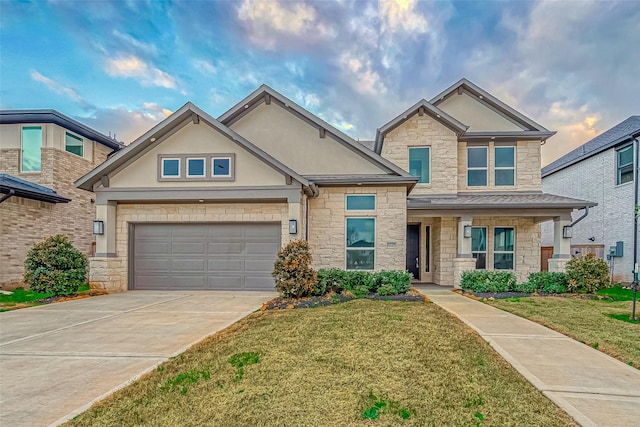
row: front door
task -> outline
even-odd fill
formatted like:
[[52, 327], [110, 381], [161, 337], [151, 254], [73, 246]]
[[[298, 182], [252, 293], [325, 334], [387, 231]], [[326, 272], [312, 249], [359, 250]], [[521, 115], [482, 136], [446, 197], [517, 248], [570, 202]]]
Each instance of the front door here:
[[407, 224], [407, 236], [406, 243], [407, 241], [406, 260], [406, 269], [413, 274], [414, 279], [419, 280], [420, 278], [420, 224]]

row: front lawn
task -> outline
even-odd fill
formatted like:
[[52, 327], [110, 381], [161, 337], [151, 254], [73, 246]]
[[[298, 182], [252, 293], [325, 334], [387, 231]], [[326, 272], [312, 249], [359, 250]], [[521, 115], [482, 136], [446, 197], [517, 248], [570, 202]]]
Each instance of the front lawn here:
[[268, 425], [280, 426], [417, 425], [565, 426], [574, 425], [569, 417], [541, 394], [494, 351], [485, 341], [455, 318], [433, 304], [414, 302], [357, 300], [320, 308], [256, 312], [222, 332], [204, 341], [127, 388], [121, 390], [69, 423], [75, 426], [111, 426], [115, 425], [182, 426], [218, 425], [231, 426]]
[[[17, 288], [10, 294], [0, 294], [0, 311], [7, 311], [34, 306], [43, 304], [38, 301], [53, 297], [54, 293], [39, 293], [21, 288]], [[89, 285], [81, 285], [78, 290], [78, 294], [89, 292]]]
[[[635, 367], [640, 368], [640, 323], [634, 323], [629, 321], [632, 303], [632, 291], [619, 288], [606, 289], [598, 292], [602, 296], [606, 296], [611, 299], [590, 299], [583, 296], [548, 297], [525, 297], [502, 300], [488, 301], [491, 305], [504, 310], [539, 323], [589, 345]], [[640, 312], [640, 305], [636, 312]]]

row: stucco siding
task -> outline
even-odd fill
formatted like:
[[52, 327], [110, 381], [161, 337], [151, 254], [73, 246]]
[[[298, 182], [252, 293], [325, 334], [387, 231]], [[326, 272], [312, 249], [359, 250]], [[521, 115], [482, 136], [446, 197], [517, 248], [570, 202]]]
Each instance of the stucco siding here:
[[514, 123], [473, 97], [466, 93], [460, 95], [455, 94], [439, 103], [437, 106], [450, 115], [469, 127], [469, 131], [475, 132], [484, 131], [520, 131], [524, 129]]

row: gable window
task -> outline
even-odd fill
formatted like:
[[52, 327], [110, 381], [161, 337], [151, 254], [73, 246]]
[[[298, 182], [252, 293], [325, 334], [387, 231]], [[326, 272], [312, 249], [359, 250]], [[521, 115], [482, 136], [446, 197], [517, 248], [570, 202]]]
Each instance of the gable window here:
[[409, 173], [420, 178], [418, 183], [430, 183], [430, 147], [415, 147], [413, 148], [409, 148]]
[[496, 186], [515, 186], [515, 147], [511, 146], [494, 147], [494, 157], [495, 161], [494, 172], [494, 181]]
[[487, 147], [467, 147], [467, 186], [487, 186]]
[[476, 269], [486, 269], [487, 243], [487, 227], [472, 227], [472, 255], [476, 260]]
[[634, 164], [633, 155], [633, 147], [631, 144], [616, 151], [616, 185], [618, 185], [633, 181], [634, 177], [633, 162]]
[[507, 269], [511, 271], [514, 267], [514, 255], [515, 231], [513, 227], [496, 227], [494, 230], [494, 269], [499, 270]]
[[346, 218], [346, 270], [374, 270], [375, 248], [375, 218]]
[[83, 157], [83, 139], [79, 137], [68, 132], [65, 132], [65, 151]]
[[21, 172], [37, 172], [41, 171], [41, 159], [42, 137], [42, 128], [39, 126], [24, 126], [22, 129], [21, 165]]
[[162, 169], [161, 176], [164, 178], [176, 177], [180, 177], [180, 158], [162, 158]]
[[375, 210], [375, 195], [346, 195], [346, 210]]
[[212, 157], [212, 177], [231, 177], [231, 157]]
[[189, 178], [206, 177], [205, 168], [205, 158], [187, 158], [187, 171], [186, 176]]

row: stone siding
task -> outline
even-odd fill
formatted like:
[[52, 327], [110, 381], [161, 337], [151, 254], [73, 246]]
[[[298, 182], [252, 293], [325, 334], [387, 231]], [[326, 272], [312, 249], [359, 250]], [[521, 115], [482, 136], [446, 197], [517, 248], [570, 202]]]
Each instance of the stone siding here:
[[[405, 270], [406, 263], [406, 187], [321, 187], [319, 196], [309, 200], [309, 241], [312, 252], [315, 268], [346, 268], [346, 217], [371, 217], [376, 218], [375, 255], [375, 270]], [[346, 211], [346, 194], [372, 194], [376, 196], [376, 211]]]

